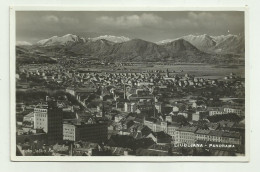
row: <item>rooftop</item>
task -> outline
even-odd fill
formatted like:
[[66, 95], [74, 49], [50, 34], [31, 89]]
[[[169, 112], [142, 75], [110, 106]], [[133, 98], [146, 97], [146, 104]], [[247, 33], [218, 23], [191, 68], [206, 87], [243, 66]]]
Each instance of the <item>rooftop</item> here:
[[210, 130], [204, 130], [200, 129], [196, 131], [196, 134], [209, 134], [210, 132]]
[[186, 132], [191, 132], [195, 133], [195, 132], [197, 129], [197, 127], [193, 127], [192, 125], [192, 127], [188, 126], [183, 126], [185, 127], [180, 127], [180, 128], [176, 130]]

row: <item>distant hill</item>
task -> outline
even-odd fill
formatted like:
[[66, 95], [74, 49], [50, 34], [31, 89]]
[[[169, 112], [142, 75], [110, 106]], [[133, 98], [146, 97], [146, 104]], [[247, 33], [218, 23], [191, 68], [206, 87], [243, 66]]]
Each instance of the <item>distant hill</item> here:
[[37, 43], [31, 46], [18, 46], [17, 51], [18, 54], [23, 54], [20, 48], [22, 48], [31, 52], [41, 52], [35, 57], [68, 57], [72, 56], [76, 57], [78, 56], [88, 58], [93, 58], [109, 62], [119, 61], [122, 62], [153, 62], [162, 61], [202, 63], [218, 63], [235, 61], [242, 56], [244, 50], [243, 47], [244, 45], [242, 37], [229, 35], [229, 36], [212, 37], [207, 35], [194, 36], [190, 35], [178, 39], [166, 40], [155, 43], [139, 39], [131, 39], [124, 37], [119, 37], [107, 35], [94, 38], [85, 38], [70, 34], [68, 34], [60, 37], [56, 36], [46, 39], [38, 41]]
[[19, 64], [34, 64], [41, 63], [52, 63], [50, 64], [56, 63], [56, 60], [54, 60], [51, 58], [37, 51], [32, 52], [28, 49], [28, 46], [24, 47], [25, 46], [16, 46], [16, 63]]
[[205, 35], [200, 35], [196, 36], [192, 35], [185, 36], [182, 38], [189, 42], [202, 51], [207, 52], [211, 52], [214, 46], [216, 46], [216, 42], [211, 36], [204, 34]]
[[171, 58], [176, 59], [181, 62], [185, 61], [192, 62], [205, 62], [207, 58], [209, 58], [211, 55], [201, 51], [197, 48], [187, 41], [183, 39], [178, 39], [173, 41], [162, 45], [164, 47], [165, 47], [170, 54]]
[[[210, 36], [206, 34], [202, 35], [190, 35], [184, 36], [178, 39], [183, 39], [189, 42], [193, 45], [200, 50], [204, 52], [218, 54], [239, 54], [243, 55], [245, 50], [244, 45], [245, 45], [244, 41], [244, 37], [239, 35], [230, 35], [232, 34], [227, 35], [215, 36]], [[176, 40], [177, 39], [166, 39], [168, 40], [163, 40], [158, 42], [159, 46]]]
[[158, 61], [162, 60], [167, 57], [168, 53], [163, 47], [157, 45], [157, 44], [139, 39], [134, 39], [129, 41], [117, 44], [114, 44], [108, 54], [104, 54], [105, 56], [109, 55], [109, 57], [115, 59], [113, 60], [122, 61]]
[[245, 45], [244, 36], [231, 35], [223, 36], [224, 35], [220, 36], [213, 37], [217, 44], [216, 45], [214, 48], [214, 49], [216, 53], [227, 54], [243, 54], [244, 56], [245, 50]]
[[180, 61], [184, 61], [186, 57], [193, 57], [206, 56], [207, 54], [199, 50], [191, 44], [183, 39], [177, 40], [168, 44], [160, 45], [150, 42], [139, 39], [133, 39], [128, 41], [120, 43], [113, 43], [109, 41], [105, 40], [100, 40], [93, 42], [88, 41], [83, 44], [75, 44], [67, 48], [67, 50], [76, 54], [83, 55], [92, 56], [97, 57], [105, 61], [127, 61], [131, 62], [136, 61], [136, 62], [141, 61], [173, 61], [175, 60]]

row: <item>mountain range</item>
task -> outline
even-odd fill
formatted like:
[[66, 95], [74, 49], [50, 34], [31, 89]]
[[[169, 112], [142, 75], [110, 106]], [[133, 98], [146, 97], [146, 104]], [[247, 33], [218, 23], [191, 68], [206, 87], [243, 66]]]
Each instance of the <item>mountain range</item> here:
[[[181, 37], [181, 39], [183, 39], [189, 42], [199, 49], [200, 50], [208, 53], [225, 54], [243, 54], [245, 50], [245, 48], [244, 37], [240, 35], [230, 35], [232, 34], [227, 35], [215, 36], [210, 36], [206, 34], [202, 35], [189, 35]], [[162, 45], [176, 40], [178, 39], [166, 39], [168, 40], [164, 40], [157, 42], [157, 44]]]
[[206, 35], [200, 35], [196, 36], [192, 35], [185, 36], [177, 39], [172, 39], [160, 41], [156, 43], [151, 42], [140, 39], [132, 39], [122, 36], [120, 37], [108, 35], [101, 36], [94, 38], [85, 38], [70, 34], [68, 34], [60, 37], [56, 36], [38, 41], [36, 44], [30, 45], [27, 43], [24, 45], [21, 44], [17, 45], [21, 48], [32, 49], [42, 53], [48, 56], [58, 55], [63, 56], [78, 56], [88, 58], [96, 58], [103, 61], [121, 61], [125, 62], [152, 61], [163, 61], [186, 62], [200, 62], [207, 63], [222, 62], [227, 60], [229, 61], [239, 56], [243, 56], [244, 52], [244, 40], [242, 36], [233, 35], [219, 36], [214, 37]]

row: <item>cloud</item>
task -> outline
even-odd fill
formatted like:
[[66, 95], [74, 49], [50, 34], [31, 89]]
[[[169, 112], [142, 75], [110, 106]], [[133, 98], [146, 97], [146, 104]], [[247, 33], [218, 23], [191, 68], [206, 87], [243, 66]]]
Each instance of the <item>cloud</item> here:
[[77, 34], [81, 36], [95, 37], [106, 34], [111, 35], [121, 35], [133, 38], [139, 38], [147, 40], [156, 41], [163, 39], [175, 38], [189, 34], [199, 33], [200, 34], [219, 35], [226, 34], [228, 30], [233, 34], [243, 33], [244, 29], [244, 16], [243, 12], [216, 11], [189, 11], [185, 12], [181, 11], [179, 12], [173, 11], [165, 12], [155, 11], [145, 11], [141, 12], [129, 11], [121, 11], [114, 12], [110, 11], [106, 12], [105, 11], [99, 12], [95, 11], [87, 12], [70, 12], [30, 11], [20, 11], [16, 13], [17, 39], [27, 41], [34, 43], [41, 39], [50, 37], [54, 35], [63, 35], [68, 33]]
[[198, 20], [203, 21], [207, 20], [205, 21], [212, 20], [214, 19], [214, 17], [211, 13], [203, 12], [196, 13], [194, 12], [189, 12], [188, 14], [188, 18], [192, 20]]
[[60, 17], [60, 18], [54, 15], [46, 15], [42, 17], [42, 18], [44, 22], [52, 23], [56, 23], [71, 24], [75, 24], [79, 23], [79, 20], [77, 18], [69, 17]]
[[215, 25], [216, 18], [218, 18], [221, 16], [215, 16], [211, 14], [213, 13], [203, 12], [189, 12], [187, 15], [187, 17], [183, 19], [179, 19], [175, 22], [178, 23], [179, 28], [180, 27], [184, 27], [197, 28], [205, 27], [206, 28], [210, 28], [214, 26], [212, 25]]
[[97, 23], [107, 25], [109, 26], [133, 28], [133, 27], [137, 27], [148, 26], [159, 24], [163, 22], [163, 19], [160, 17], [156, 15], [147, 13], [143, 13], [142, 15], [125, 15], [117, 17], [102, 16], [97, 18], [96, 21]]
[[59, 18], [57, 16], [51, 15], [47, 15], [42, 17], [45, 22], [51, 22], [55, 23], [59, 22]]
[[67, 17], [63, 17], [61, 20], [62, 23], [69, 24], [75, 24], [79, 23], [79, 20], [77, 18]]
[[241, 16], [232, 16], [229, 14], [222, 12], [224, 13], [220, 13], [200, 12], [189, 12], [187, 15], [187, 20], [189, 20], [191, 25], [196, 26], [194, 27], [199, 28], [204, 27], [210, 30], [214, 29], [214, 30], [223, 28], [224, 27], [230, 24], [234, 26], [232, 27], [241, 27], [241, 24], [243, 27], [243, 20], [241, 20]]

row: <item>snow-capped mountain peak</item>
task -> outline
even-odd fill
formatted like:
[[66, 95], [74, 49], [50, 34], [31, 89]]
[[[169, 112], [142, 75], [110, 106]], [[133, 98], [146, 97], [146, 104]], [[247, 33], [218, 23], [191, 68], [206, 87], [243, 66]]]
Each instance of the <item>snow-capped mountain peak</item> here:
[[76, 35], [71, 34], [67, 34], [65, 35], [60, 37], [56, 36], [54, 36], [50, 38], [41, 40], [37, 42], [37, 45], [45, 46], [58, 45], [65, 45], [71, 42], [77, 42], [81, 39], [84, 39], [82, 38], [81, 38]]
[[88, 38], [89, 40], [94, 41], [100, 40], [102, 39], [110, 41], [115, 43], [119, 43], [126, 42], [130, 40], [130, 38], [122, 36], [105, 35], [101, 35], [103, 36], [99, 36], [94, 38]]
[[31, 46], [32, 44], [30, 42], [24, 41], [17, 41], [16, 44], [18, 46]]
[[182, 38], [186, 40], [187, 41], [188, 41], [197, 47], [197, 48], [206, 49], [216, 45], [216, 43], [213, 38], [206, 34], [202, 34], [204, 35], [191, 35], [185, 36]]
[[163, 45], [174, 41], [178, 39], [179, 38], [175, 39], [169, 39], [163, 40], [156, 42], [156, 44], [161, 45]]
[[168, 39], [160, 41], [159, 41], [156, 43], [160, 45], [162, 44], [166, 44], [170, 42], [175, 41], [179, 39], [183, 39], [187, 41], [188, 41], [193, 44], [195, 42], [200, 42], [205, 40], [212, 41], [212, 39], [209, 35], [205, 34], [201, 35], [191, 35], [183, 36], [179, 38], [172, 39]]
[[210, 36], [206, 34], [202, 34], [204, 35], [191, 35], [183, 36], [179, 38], [175, 39], [171, 39], [163, 40], [156, 43], [160, 45], [162, 44], [166, 44], [170, 42], [174, 41], [178, 39], [183, 39], [189, 42], [197, 48], [202, 51], [210, 53], [234, 53], [236, 54], [243, 53], [244, 47], [244, 41], [243, 36], [239, 35], [232, 35], [232, 34], [217, 36]]

